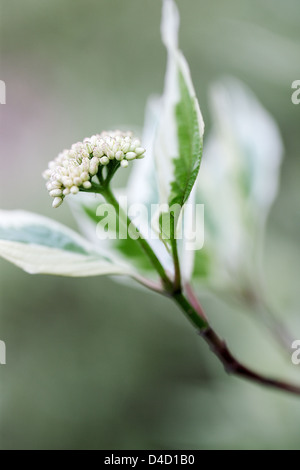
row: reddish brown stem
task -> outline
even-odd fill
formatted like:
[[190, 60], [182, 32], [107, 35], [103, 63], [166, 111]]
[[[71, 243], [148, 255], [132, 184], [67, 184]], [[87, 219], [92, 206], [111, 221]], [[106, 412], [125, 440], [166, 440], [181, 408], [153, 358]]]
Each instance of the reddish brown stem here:
[[213, 353], [217, 356], [222, 363], [226, 372], [255, 382], [259, 384], [295, 394], [300, 395], [300, 386], [299, 386], [271, 378], [266, 377], [254, 371], [240, 363], [232, 354], [229, 350], [225, 342], [219, 338], [219, 336], [209, 327], [200, 331], [200, 335], [205, 339]]
[[[201, 313], [203, 310], [195, 295], [192, 296], [193, 302], [189, 301], [182, 293], [178, 293], [172, 297], [181, 308], [190, 321], [197, 329], [199, 333], [208, 344], [213, 353], [216, 355], [223, 365], [226, 372], [257, 383], [258, 384], [298, 395], [300, 395], [300, 386], [283, 381], [267, 377], [261, 374], [256, 372], [240, 363], [233, 355], [228, 348], [226, 344], [215, 332], [210, 326], [207, 320], [204, 320], [205, 316]], [[193, 307], [196, 302], [197, 304], [197, 308]]]

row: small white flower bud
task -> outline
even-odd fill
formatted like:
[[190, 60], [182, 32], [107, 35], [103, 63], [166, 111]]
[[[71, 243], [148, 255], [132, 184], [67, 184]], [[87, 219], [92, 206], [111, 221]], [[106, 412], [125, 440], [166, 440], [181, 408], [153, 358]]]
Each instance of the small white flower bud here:
[[79, 177], [81, 172], [79, 167], [74, 166], [72, 169], [72, 173], [74, 178], [77, 177]]
[[123, 160], [121, 161], [121, 165], [123, 168], [127, 168], [129, 164], [127, 160]]
[[61, 187], [61, 183], [60, 182], [56, 180], [57, 181], [53, 180], [55, 181], [49, 181], [48, 185], [47, 183], [47, 188], [49, 191], [53, 189], [59, 189]]
[[123, 160], [124, 156], [124, 155], [123, 151], [117, 151], [115, 155], [116, 160], [120, 161]]
[[[83, 171], [84, 172], [88, 175], [90, 165], [90, 161], [89, 158], [84, 158], [82, 162], [81, 167]], [[88, 176], [87, 177], [88, 179]]]
[[73, 180], [69, 177], [63, 177], [62, 180], [63, 185], [66, 187], [71, 187], [73, 184]]
[[97, 135], [93, 135], [89, 140], [92, 146], [96, 146], [98, 141], [98, 137]]
[[90, 189], [92, 186], [91, 182], [89, 181], [85, 181], [82, 186], [86, 189]]
[[82, 183], [82, 179], [79, 177], [75, 177], [74, 179], [74, 183], [76, 186], [80, 186]]
[[81, 153], [81, 157], [83, 158], [87, 158], [89, 157], [89, 153], [87, 149], [82, 149]]
[[143, 154], [145, 153], [145, 149], [141, 147], [137, 147], [135, 150], [135, 152], [138, 157]]
[[130, 142], [125, 141], [125, 143], [124, 141], [121, 145], [121, 148], [124, 153], [128, 152], [130, 147]]
[[94, 150], [93, 153], [94, 157], [101, 158], [103, 155], [103, 149], [102, 151], [101, 147], [97, 146]]
[[77, 152], [72, 146], [72, 148], [69, 152], [69, 156], [70, 158], [74, 158], [74, 160], [77, 156]]
[[79, 188], [76, 186], [72, 186], [70, 190], [70, 192], [74, 195], [78, 193], [79, 192]]
[[62, 204], [63, 200], [61, 197], [56, 197], [53, 201], [52, 206], [54, 207], [52, 208], [57, 208]]
[[93, 145], [92, 147], [91, 143], [87, 142], [86, 145], [87, 150], [89, 154], [93, 153]]
[[62, 190], [60, 189], [53, 189], [55, 190], [51, 190], [49, 193], [50, 196], [53, 197], [58, 197], [62, 195]]
[[70, 188], [65, 188], [63, 192], [63, 195], [66, 196], [70, 194]]
[[109, 149], [108, 148], [105, 152], [106, 156], [111, 160], [113, 160], [115, 157], [115, 155], [113, 151]]
[[82, 181], [85, 181], [89, 179], [89, 176], [87, 171], [83, 171], [85, 172], [82, 172], [80, 177]]
[[98, 171], [99, 163], [99, 161], [97, 157], [93, 157], [90, 162], [90, 167], [89, 171], [91, 175], [96, 175]]
[[134, 152], [129, 152], [127, 153], [126, 154], [126, 159], [130, 161], [130, 160], [134, 160], [136, 157], [136, 153]]
[[100, 161], [102, 165], [107, 165], [109, 162], [109, 158], [105, 156], [104, 155], [101, 159], [100, 157]]
[[143, 159], [145, 156], [145, 154], [144, 153], [139, 155], [135, 158], [139, 159]]

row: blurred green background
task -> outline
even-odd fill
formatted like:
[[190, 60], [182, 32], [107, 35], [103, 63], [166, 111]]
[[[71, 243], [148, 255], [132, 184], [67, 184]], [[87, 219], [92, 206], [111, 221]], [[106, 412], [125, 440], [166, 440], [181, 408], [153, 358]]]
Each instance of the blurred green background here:
[[[300, 399], [227, 377], [218, 363], [175, 307], [166, 300], [105, 278], [80, 279], [74, 280], [46, 276], [31, 277], [0, 259], [1, 292], [0, 337], [7, 344], [7, 365], [0, 367], [0, 449], [154, 449], [277, 449], [300, 449]], [[166, 55], [159, 35], [161, 0], [62, 0], [0, 0], [0, 78], [7, 84], [7, 104], [0, 107], [0, 181], [1, 209], [21, 208], [47, 215], [76, 227], [67, 206], [53, 212], [41, 175], [49, 160], [74, 142], [101, 130], [120, 126], [141, 129], [147, 95], [162, 92]], [[291, 82], [300, 78], [300, 6], [298, 0], [227, 0], [178, 0], [181, 16], [181, 46], [187, 56], [208, 130], [210, 126], [206, 94], [211, 81], [225, 74], [235, 75], [246, 82], [276, 119], [282, 132], [286, 151], [282, 172], [281, 190], [269, 220], [264, 263], [269, 294], [278, 314], [290, 328], [295, 338], [300, 339], [300, 295], [299, 288], [300, 256], [298, 244], [300, 233], [299, 177], [300, 107], [291, 104]], [[248, 313], [205, 295], [203, 303], [216, 329], [223, 335], [239, 357], [262, 371], [300, 380], [300, 367], [293, 366], [289, 356], [283, 357], [267, 331]]]

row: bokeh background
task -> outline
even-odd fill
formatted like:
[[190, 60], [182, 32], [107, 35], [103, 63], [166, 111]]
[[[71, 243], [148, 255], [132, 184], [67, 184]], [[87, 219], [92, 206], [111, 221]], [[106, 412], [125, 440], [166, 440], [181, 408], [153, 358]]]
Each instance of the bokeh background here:
[[[0, 366], [0, 449], [261, 449], [300, 449], [300, 399], [227, 377], [221, 367], [176, 308], [167, 301], [140, 289], [133, 289], [106, 278], [68, 279], [46, 276], [32, 277], [0, 259], [0, 338], [7, 344], [7, 366]], [[61, 150], [76, 141], [101, 130], [121, 125], [141, 129], [147, 95], [162, 92], [166, 55], [159, 35], [161, 0], [61, 0], [0, 0], [0, 78], [7, 84], [7, 105], [0, 105], [0, 181], [1, 209], [21, 208], [50, 216], [76, 227], [66, 204], [54, 212], [40, 175], [49, 161]], [[281, 318], [288, 325], [296, 339], [300, 339], [299, 241], [300, 231], [299, 179], [300, 107], [291, 104], [291, 82], [300, 78], [300, 8], [298, 0], [227, 0], [178, 0], [181, 16], [181, 45], [188, 59], [208, 130], [210, 126], [207, 94], [210, 83], [224, 74], [237, 76], [247, 84], [276, 118], [282, 133], [286, 150], [280, 192], [269, 221], [264, 258], [265, 275], [271, 300]], [[205, 295], [203, 303], [216, 329], [223, 335], [240, 358], [262, 371], [300, 380], [300, 366], [292, 366], [289, 355], [283, 356], [266, 330], [246, 311]]]

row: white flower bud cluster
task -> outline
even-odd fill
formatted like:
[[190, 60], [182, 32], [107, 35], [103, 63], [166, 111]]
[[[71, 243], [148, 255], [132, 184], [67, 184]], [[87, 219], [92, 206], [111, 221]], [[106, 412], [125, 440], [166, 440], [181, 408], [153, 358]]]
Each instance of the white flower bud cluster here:
[[77, 194], [80, 189], [90, 189], [92, 186], [91, 180], [98, 172], [100, 167], [108, 165], [112, 159], [119, 161], [121, 166], [125, 168], [128, 166], [128, 162], [135, 159], [140, 159], [144, 157], [145, 151], [140, 142], [131, 132], [122, 132], [117, 130], [106, 132], [84, 139], [84, 141], [73, 144], [70, 150], [65, 150], [57, 156], [57, 158], [49, 163], [48, 168], [42, 175], [47, 181], [46, 186], [49, 192], [50, 196], [54, 198], [52, 207], [57, 208], [62, 204], [64, 197], [70, 194]]

